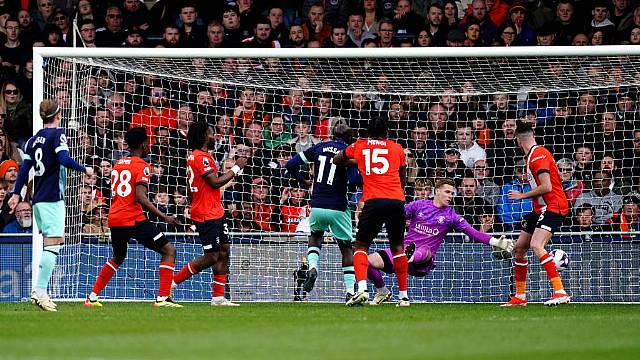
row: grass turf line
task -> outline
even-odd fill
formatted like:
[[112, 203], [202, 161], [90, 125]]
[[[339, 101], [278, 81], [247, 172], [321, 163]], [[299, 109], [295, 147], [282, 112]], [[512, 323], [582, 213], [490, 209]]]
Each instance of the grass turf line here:
[[640, 305], [595, 305], [573, 304], [556, 308], [545, 308], [538, 304], [522, 308], [503, 309], [491, 304], [414, 304], [409, 308], [398, 309], [391, 304], [379, 307], [346, 308], [340, 304], [286, 303], [246, 303], [238, 308], [215, 308], [203, 303], [185, 303], [184, 309], [155, 309], [148, 303], [105, 303], [105, 308], [85, 308], [79, 303], [59, 303], [59, 313], [46, 313], [27, 303], [0, 303], [0, 359], [214, 359], [467, 359], [537, 359], [555, 357], [566, 359], [631, 359], [640, 357]]

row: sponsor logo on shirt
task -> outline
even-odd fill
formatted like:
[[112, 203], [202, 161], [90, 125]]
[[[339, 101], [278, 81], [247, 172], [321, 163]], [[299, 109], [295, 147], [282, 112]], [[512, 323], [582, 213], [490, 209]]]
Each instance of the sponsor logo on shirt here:
[[445, 221], [445, 217], [441, 215], [442, 216], [438, 216], [436, 220], [439, 224], [443, 224]]
[[435, 229], [423, 224], [416, 224], [415, 226], [415, 230], [421, 233], [425, 234], [429, 234], [434, 236], [439, 234], [439, 230], [437, 228]]

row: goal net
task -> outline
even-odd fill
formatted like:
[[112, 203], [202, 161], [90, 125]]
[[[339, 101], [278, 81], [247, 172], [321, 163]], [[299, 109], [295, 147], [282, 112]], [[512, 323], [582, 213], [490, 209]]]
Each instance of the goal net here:
[[[242, 173], [222, 189], [232, 240], [227, 295], [237, 301], [344, 301], [339, 249], [328, 232], [320, 257], [318, 282], [309, 295], [300, 288], [307, 274], [306, 253], [310, 191], [291, 179], [283, 165], [294, 155], [329, 137], [331, 125], [342, 118], [363, 137], [370, 118], [388, 118], [389, 136], [406, 148], [408, 168], [407, 201], [432, 197], [434, 181], [448, 176], [458, 184], [454, 208], [476, 228], [489, 233], [509, 233], [516, 239], [522, 217], [532, 209], [531, 201], [509, 201], [505, 195], [510, 189], [527, 190], [521, 154], [513, 138], [517, 120], [533, 124], [538, 142], [553, 151], [573, 210], [547, 249], [562, 249], [569, 255], [570, 265], [561, 275], [575, 302], [640, 302], [640, 252], [638, 248], [638, 198], [633, 196], [640, 188], [640, 126], [637, 99], [640, 80], [640, 59], [628, 49], [612, 47], [605, 51], [587, 47], [544, 49], [504, 49], [388, 50], [333, 51], [329, 49], [277, 49], [266, 58], [265, 53], [249, 49], [217, 52], [195, 48], [181, 53], [167, 49], [37, 49], [34, 59], [36, 94], [59, 101], [73, 157], [98, 170], [92, 179], [70, 171], [66, 189], [67, 237], [52, 282], [52, 296], [61, 299], [85, 298], [111, 251], [106, 218], [111, 195], [111, 166], [128, 152], [122, 134], [131, 126], [144, 126], [150, 135], [152, 176], [149, 197], [161, 210], [177, 217], [184, 226], [158, 225], [177, 247], [176, 271], [203, 252], [190, 221], [186, 169], [186, 132], [192, 121], [206, 121], [215, 129], [216, 141], [212, 154], [219, 169], [230, 169], [239, 155], [251, 158]], [[470, 241], [463, 235], [450, 235], [436, 255], [436, 269], [424, 278], [409, 278], [410, 297], [416, 301], [503, 302], [514, 291], [511, 259], [495, 259], [490, 248]], [[157, 288], [159, 256], [131, 241], [127, 259], [103, 293], [105, 299], [152, 300]], [[211, 298], [211, 272], [207, 270], [182, 284], [176, 295], [178, 301], [205, 301]], [[550, 297], [550, 286], [543, 270], [531, 254], [528, 293], [533, 301]], [[360, 189], [349, 188], [349, 204], [356, 225]], [[383, 232], [371, 251], [388, 246]], [[386, 283], [396, 291], [395, 277], [385, 277]]]

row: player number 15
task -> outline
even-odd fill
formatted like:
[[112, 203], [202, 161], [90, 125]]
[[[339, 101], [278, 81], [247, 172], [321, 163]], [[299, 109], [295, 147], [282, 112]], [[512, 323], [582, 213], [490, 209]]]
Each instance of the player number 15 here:
[[[365, 171], [366, 175], [370, 175], [372, 170], [376, 174], [380, 175], [386, 173], [389, 169], [389, 160], [384, 156], [388, 155], [389, 149], [373, 148], [375, 149], [363, 149], [363, 154], [365, 161]], [[373, 165], [382, 165], [380, 166], [372, 166]]]

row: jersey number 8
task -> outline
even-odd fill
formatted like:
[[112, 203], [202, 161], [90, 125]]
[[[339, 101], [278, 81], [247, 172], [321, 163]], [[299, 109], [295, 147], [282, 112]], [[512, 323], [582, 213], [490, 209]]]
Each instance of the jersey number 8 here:
[[117, 170], [112, 170], [111, 175], [111, 191], [119, 196], [124, 197], [128, 196], [132, 191], [132, 187], [130, 183], [132, 176], [130, 170], [122, 170], [119, 174]]

